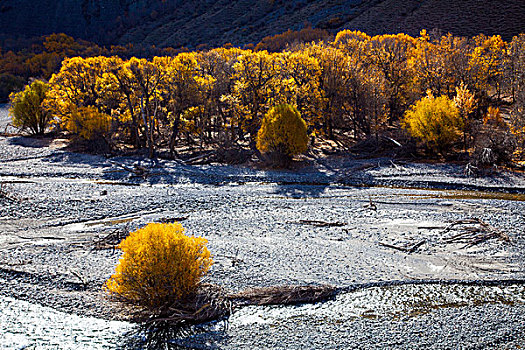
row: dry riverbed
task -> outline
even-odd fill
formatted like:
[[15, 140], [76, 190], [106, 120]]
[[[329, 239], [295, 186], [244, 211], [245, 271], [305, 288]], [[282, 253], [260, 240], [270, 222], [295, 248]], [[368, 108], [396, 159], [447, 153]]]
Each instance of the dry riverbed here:
[[[127, 321], [130, 312], [124, 306], [107, 300], [101, 286], [112, 273], [120, 255], [113, 247], [123, 233], [151, 222], [181, 221], [188, 233], [206, 237], [215, 262], [206, 281], [237, 292], [250, 287], [329, 284], [344, 290], [331, 302], [295, 307], [248, 307], [233, 313], [227, 330], [222, 322], [204, 325], [202, 332], [172, 344], [212, 348], [329, 348], [422, 347], [449, 348], [461, 343], [467, 348], [525, 346], [525, 287], [525, 242], [524, 237], [525, 175], [501, 171], [488, 178], [468, 178], [460, 165], [400, 164], [387, 159], [357, 160], [350, 157], [311, 160], [295, 172], [255, 170], [249, 167], [216, 165], [191, 166], [173, 161], [88, 155], [67, 152], [62, 141], [0, 136], [0, 293], [5, 310], [32, 310], [30, 305], [42, 305], [60, 312], [116, 321]], [[17, 321], [24, 313], [13, 311], [10, 317], [4, 315], [0, 338], [8, 339]], [[132, 170], [142, 169], [145, 176], [137, 176]], [[16, 301], [30, 302], [19, 307]], [[465, 287], [466, 280], [476, 283]], [[449, 280], [452, 284], [434, 284]], [[6, 120], [4, 108], [0, 119]]]

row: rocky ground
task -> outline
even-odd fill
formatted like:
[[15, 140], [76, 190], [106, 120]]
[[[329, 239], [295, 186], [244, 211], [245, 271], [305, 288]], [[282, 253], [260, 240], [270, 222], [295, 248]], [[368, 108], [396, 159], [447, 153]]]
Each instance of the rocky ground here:
[[[112, 246], [118, 242], [119, 235], [151, 222], [181, 221], [188, 233], [206, 237], [215, 262], [206, 281], [235, 291], [258, 286], [329, 284], [348, 289], [373, 283], [419, 283], [425, 280], [520, 280], [525, 279], [525, 247], [524, 232], [525, 178], [523, 174], [499, 170], [484, 178], [468, 177], [462, 165], [401, 163], [387, 159], [359, 160], [348, 156], [306, 160], [296, 171], [267, 171], [245, 166], [208, 165], [192, 166], [180, 162], [129, 157], [111, 157], [73, 153], [64, 149], [65, 141], [2, 135], [0, 144], [0, 295], [46, 306], [65, 312], [117, 320], [126, 319], [126, 308], [108, 299], [102, 290], [103, 283], [112, 273], [120, 255]], [[391, 318], [331, 317], [325, 322], [307, 316], [279, 321], [279, 328], [271, 322], [234, 323], [226, 337], [214, 331], [205, 333], [196, 343], [229, 348], [249, 348], [250, 344], [265, 348], [376, 347], [455, 347], [459, 340], [473, 348], [522, 345], [525, 338], [523, 302], [501, 299], [460, 307], [444, 307], [400, 321]], [[478, 230], [477, 236], [463, 242], [447, 240], [466, 229]], [[4, 130], [7, 118], [4, 108], [0, 113], [0, 131]], [[453, 222], [475, 219], [479, 220], [447, 229]], [[478, 242], [474, 240], [489, 232], [492, 238]], [[459, 319], [463, 328], [453, 327]]]

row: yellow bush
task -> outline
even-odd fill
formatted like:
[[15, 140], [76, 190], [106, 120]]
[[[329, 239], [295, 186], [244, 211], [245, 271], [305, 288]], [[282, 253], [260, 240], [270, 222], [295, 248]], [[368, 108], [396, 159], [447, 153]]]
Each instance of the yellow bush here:
[[403, 125], [410, 133], [414, 137], [418, 138], [424, 142], [429, 146], [437, 149], [442, 152], [454, 142], [457, 140], [463, 127], [463, 121], [457, 108], [453, 101], [446, 96], [442, 96], [436, 98], [429, 93], [426, 97], [416, 102], [405, 114]]
[[42, 107], [42, 102], [44, 101], [46, 94], [49, 89], [49, 85], [43, 81], [35, 80], [22, 91], [10, 94], [10, 102], [11, 106], [9, 112], [12, 117], [13, 125], [24, 130], [28, 129], [32, 134], [43, 134], [51, 120], [51, 114]]
[[151, 307], [156, 307], [185, 298], [195, 292], [201, 279], [207, 272], [212, 263], [209, 250], [206, 248], [207, 240], [201, 237], [185, 236], [183, 227], [179, 223], [169, 224], [151, 223], [144, 227], [131, 233], [118, 247], [123, 253], [115, 272], [105, 284], [105, 288], [111, 293], [128, 301]]
[[305, 152], [307, 150], [308, 142], [307, 127], [305, 122], [301, 117], [296, 107], [286, 104], [282, 104], [270, 109], [263, 119], [262, 124], [257, 136], [257, 147], [260, 152], [276, 152], [288, 157]]
[[72, 133], [73, 133], [86, 140], [94, 140], [101, 137], [104, 138], [110, 133], [111, 121], [111, 117], [108, 115], [100, 112], [94, 107], [82, 107], [73, 111], [68, 117], [63, 119], [61, 125], [67, 130]]

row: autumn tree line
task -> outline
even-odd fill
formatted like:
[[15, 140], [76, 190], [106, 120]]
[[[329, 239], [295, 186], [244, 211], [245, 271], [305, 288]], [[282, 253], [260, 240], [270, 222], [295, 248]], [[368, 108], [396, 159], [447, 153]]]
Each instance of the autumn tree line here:
[[45, 88], [45, 97], [41, 105], [47, 119], [54, 125], [82, 139], [105, 143], [108, 147], [123, 146], [148, 149], [152, 157], [159, 150], [170, 150], [173, 154], [180, 144], [203, 148], [256, 147], [256, 137], [263, 118], [273, 106], [293, 105], [306, 123], [311, 144], [321, 137], [350, 143], [405, 129], [420, 141], [426, 151], [442, 154], [458, 149], [480, 154], [490, 149], [494, 161], [506, 161], [514, 157], [523, 145], [525, 120], [525, 79], [525, 35], [515, 36], [511, 42], [505, 42], [498, 36], [479, 35], [472, 38], [432, 34], [422, 31], [418, 38], [403, 34], [370, 36], [362, 32], [345, 30], [337, 34], [334, 40], [293, 45], [280, 52], [223, 47], [205, 51], [187, 52], [144, 59], [133, 57], [127, 59], [116, 56], [74, 57], [64, 59], [59, 71], [51, 76]]
[[65, 34], [61, 33], [28, 39], [8, 40], [3, 40], [0, 46], [0, 103], [6, 102], [10, 93], [22, 89], [30, 78], [36, 78], [47, 80], [60, 69], [63, 60], [68, 57], [118, 56], [123, 58], [140, 57], [152, 57], [156, 55], [173, 55], [188, 50], [184, 48], [175, 49], [171, 48], [157, 48], [153, 46], [145, 46], [129, 44], [124, 46], [116, 45], [108, 47], [104, 47], [88, 41], [74, 38]]

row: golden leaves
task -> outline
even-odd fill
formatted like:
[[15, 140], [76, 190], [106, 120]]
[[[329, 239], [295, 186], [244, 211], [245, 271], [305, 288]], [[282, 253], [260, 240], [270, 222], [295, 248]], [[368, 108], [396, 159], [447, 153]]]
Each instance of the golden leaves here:
[[146, 226], [131, 233], [118, 247], [123, 251], [123, 255], [120, 259], [115, 272], [105, 284], [105, 288], [111, 293], [125, 300], [153, 307], [176, 301], [189, 295], [195, 291], [201, 279], [207, 272], [213, 262], [209, 251], [206, 246], [207, 240], [200, 237], [186, 236], [180, 223], [167, 224], [151, 223]]

